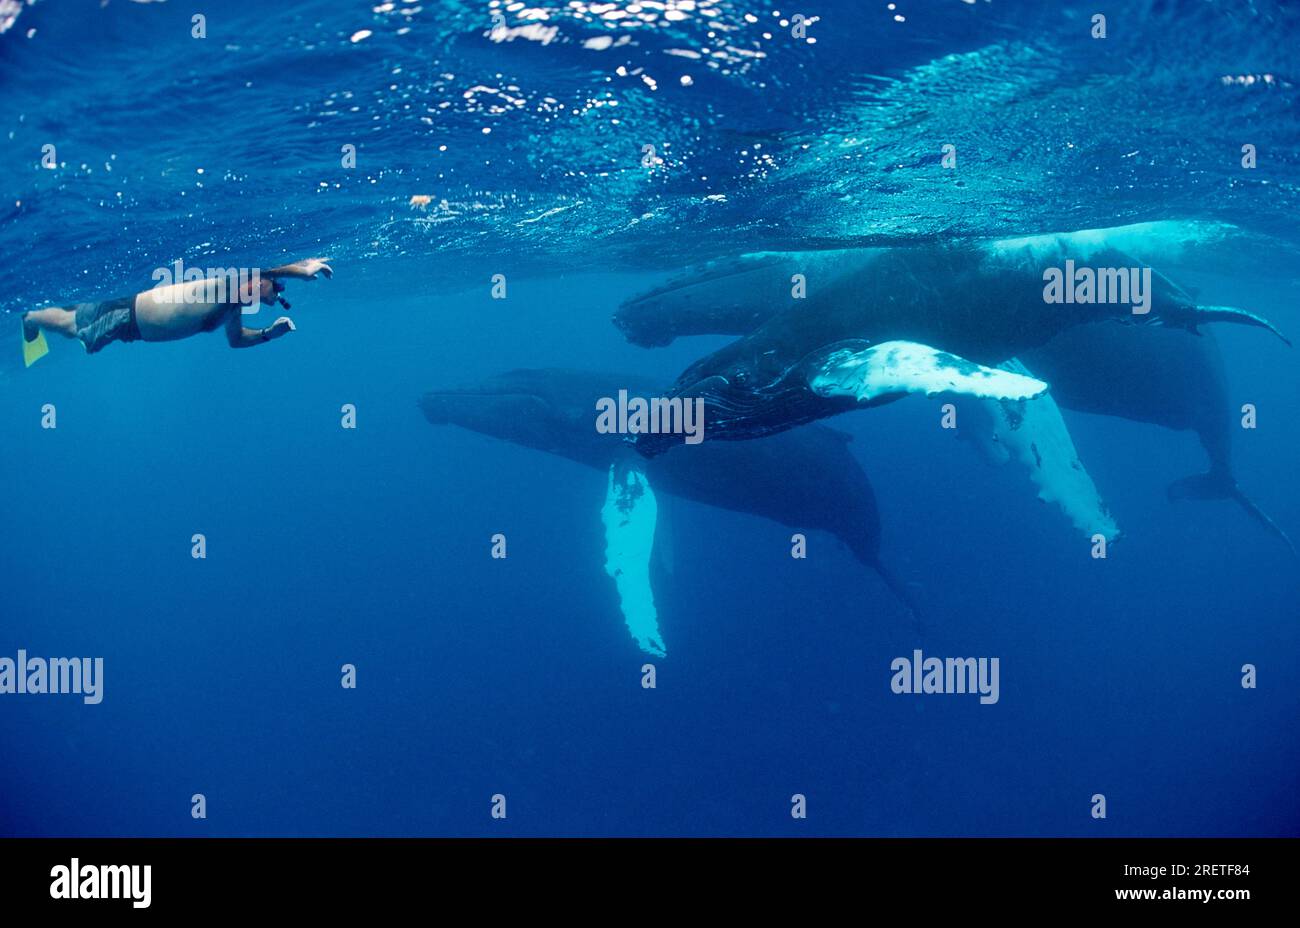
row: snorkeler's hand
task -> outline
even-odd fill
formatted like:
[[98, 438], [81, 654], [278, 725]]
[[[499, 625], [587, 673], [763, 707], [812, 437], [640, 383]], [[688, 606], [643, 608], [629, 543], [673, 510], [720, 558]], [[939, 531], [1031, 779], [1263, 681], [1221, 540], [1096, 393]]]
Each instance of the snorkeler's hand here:
[[310, 258], [283, 266], [263, 271], [262, 275], [274, 278], [279, 277], [288, 277], [306, 280], [315, 279], [317, 273], [323, 273], [326, 278], [332, 278], [332, 269], [327, 262], [328, 258]]
[[289, 317], [280, 317], [270, 326], [265, 331], [265, 335], [267, 340], [275, 339], [296, 330], [296, 326]]
[[328, 264], [326, 258], [310, 258], [296, 264], [301, 268], [305, 279], [314, 279], [317, 273], [323, 273], [327, 279], [332, 278], [332, 269]]

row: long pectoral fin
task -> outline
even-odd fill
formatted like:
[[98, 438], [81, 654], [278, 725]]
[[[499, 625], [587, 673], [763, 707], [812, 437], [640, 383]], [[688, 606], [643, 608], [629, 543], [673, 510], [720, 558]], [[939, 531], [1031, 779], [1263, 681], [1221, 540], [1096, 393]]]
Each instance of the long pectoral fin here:
[[831, 346], [809, 367], [808, 381], [812, 390], [822, 397], [852, 397], [864, 402], [885, 396], [912, 393], [931, 395], [950, 392], [991, 399], [1022, 400], [1041, 395], [1049, 388], [1047, 384], [1028, 375], [984, 366], [927, 345], [905, 341], [890, 341], [872, 345], [860, 341]]
[[[993, 433], [997, 442], [1005, 447], [1010, 456], [1026, 467], [1033, 482], [1039, 489], [1038, 498], [1058, 506], [1088, 538], [1100, 532], [1109, 542], [1120, 536], [1120, 531], [1107, 509], [1090, 476], [1080, 460], [1065, 422], [1056, 403], [1049, 393], [1030, 400], [988, 400], [983, 404], [993, 423]], [[1001, 366], [1010, 372], [1029, 376], [1029, 371], [1018, 361], [1013, 359]]]
[[657, 657], [667, 656], [660, 632], [650, 579], [650, 568], [657, 518], [657, 501], [644, 472], [634, 461], [617, 461], [611, 466], [608, 476], [606, 500], [602, 512], [606, 538], [606, 571], [615, 581], [625, 622], [631, 635], [643, 651]]

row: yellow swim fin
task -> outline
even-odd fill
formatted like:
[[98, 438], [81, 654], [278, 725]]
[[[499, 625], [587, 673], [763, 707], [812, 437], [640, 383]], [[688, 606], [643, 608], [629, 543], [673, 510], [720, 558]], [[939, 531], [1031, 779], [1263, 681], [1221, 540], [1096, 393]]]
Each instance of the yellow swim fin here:
[[37, 338], [29, 342], [24, 336], [22, 345], [25, 367], [29, 367], [48, 354], [49, 348], [43, 331], [38, 330]]

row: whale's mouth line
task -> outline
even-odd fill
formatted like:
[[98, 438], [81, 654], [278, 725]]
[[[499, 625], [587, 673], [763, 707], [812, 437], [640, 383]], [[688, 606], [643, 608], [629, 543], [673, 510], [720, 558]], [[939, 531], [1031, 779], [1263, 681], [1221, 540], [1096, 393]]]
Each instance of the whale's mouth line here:
[[781, 254], [752, 255], [742, 264], [724, 263], [712, 268], [705, 266], [686, 276], [674, 278], [659, 286], [625, 299], [620, 305], [620, 309], [634, 308], [646, 305], [652, 301], [698, 288], [703, 285], [751, 274], [756, 271], [779, 265], [784, 259]]
[[761, 417], [765, 412], [797, 398], [799, 386], [788, 379], [786, 372], [758, 388], [736, 387], [726, 375], [713, 375], [698, 379], [688, 387], [674, 390], [673, 395], [686, 398], [701, 397], [705, 403], [707, 427], [725, 430]]

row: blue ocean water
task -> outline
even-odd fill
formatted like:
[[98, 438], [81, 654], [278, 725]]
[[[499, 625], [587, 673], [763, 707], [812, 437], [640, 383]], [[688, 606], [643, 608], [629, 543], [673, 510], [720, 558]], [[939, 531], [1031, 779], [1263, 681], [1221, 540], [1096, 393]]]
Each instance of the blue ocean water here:
[[[674, 502], [672, 569], [656, 572], [656, 595], [668, 652], [649, 691], [603, 563], [604, 475], [558, 457], [427, 422], [415, 403], [424, 390], [520, 367], [590, 368], [670, 379], [724, 338], [685, 339], [654, 351], [629, 346], [608, 319], [619, 304], [696, 260], [756, 251], [936, 242], [1166, 221], [1232, 224], [1208, 264], [1177, 274], [1205, 303], [1245, 306], [1295, 336], [1299, 12], [1285, 3], [1133, 2], [1109, 14], [1106, 39], [1091, 38], [1092, 4], [995, 2], [783, 3], [206, 3], [201, 39], [190, 6], [45, 0], [21, 9], [0, 35], [0, 308], [8, 312], [142, 291], [158, 266], [265, 266], [320, 253], [333, 259], [334, 279], [289, 284], [297, 332], [273, 345], [232, 353], [218, 334], [165, 345], [114, 345], [90, 358], [69, 341], [24, 370], [15, 316], [0, 361], [1, 655], [102, 656], [104, 700], [0, 693], [0, 834], [51, 835], [1293, 835], [1300, 829], [1295, 783], [1300, 676], [1296, 560], [1231, 501], [1167, 501], [1166, 485], [1206, 466], [1195, 436], [1114, 418], [1067, 412], [1074, 441], [1126, 537], [1100, 562], [1012, 468], [995, 468], [935, 426], [934, 401], [916, 398], [836, 419], [877, 492], [884, 559], [926, 609], [921, 635], [878, 579], [828, 535], [809, 533], [810, 557], [791, 559], [789, 527], [688, 501]], [[1219, 326], [1231, 410], [1255, 404], [1261, 426], [1233, 431], [1237, 479], [1291, 536], [1300, 535], [1295, 355], [1253, 330]], [[889, 662], [913, 652], [1000, 657], [1001, 699], [893, 694]], [[941, 145], [956, 145], [958, 171], [939, 169]], [[496, 532], [510, 539], [506, 560], [489, 556]], [[339, 428], [343, 404], [356, 406], [357, 429]], [[493, 274], [508, 278], [508, 299], [491, 298]], [[808, 818], [790, 817], [793, 794], [807, 796]], [[1258, 167], [1242, 169], [1242, 144], [1257, 146]], [[357, 688], [340, 687], [341, 665], [356, 666]], [[1258, 688], [1240, 686], [1245, 663], [1258, 667]], [[207, 537], [207, 559], [191, 558], [193, 534]], [[491, 817], [493, 795], [507, 796], [507, 818]]]

